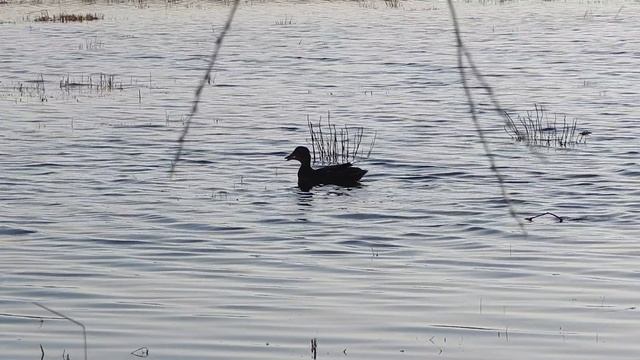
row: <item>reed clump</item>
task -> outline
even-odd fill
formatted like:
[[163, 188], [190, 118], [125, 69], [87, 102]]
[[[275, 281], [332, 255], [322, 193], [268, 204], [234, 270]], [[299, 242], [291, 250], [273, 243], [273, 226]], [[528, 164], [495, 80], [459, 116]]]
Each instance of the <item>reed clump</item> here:
[[275, 25], [290, 25], [294, 24], [293, 21], [293, 17], [285, 16], [284, 19], [277, 20], [275, 21]]
[[387, 7], [396, 9], [399, 8], [400, 2], [399, 0], [384, 0], [385, 4]]
[[579, 130], [577, 120], [567, 120], [567, 116], [554, 113], [551, 119], [541, 105], [534, 104], [534, 111], [527, 111], [523, 114], [515, 114], [515, 117], [505, 111], [505, 123], [504, 130], [514, 141], [524, 143], [528, 145], [545, 147], [568, 148], [586, 142], [587, 137], [592, 133], [588, 130]]
[[[310, 137], [309, 141], [311, 146], [313, 164], [320, 164], [324, 165], [346, 163], [353, 163], [364, 159], [369, 158], [375, 144], [377, 134], [375, 131], [372, 136], [365, 136], [365, 130], [363, 127], [337, 126], [331, 122], [331, 115], [328, 111], [325, 124], [321, 116], [315, 125], [307, 115], [307, 123]], [[368, 146], [362, 143], [366, 138], [370, 138]]]
[[43, 75], [40, 74], [39, 78], [13, 83], [3, 83], [0, 80], [0, 98], [8, 98], [15, 99], [15, 101], [23, 101], [23, 99], [36, 98], [43, 102], [48, 102], [48, 97], [45, 86], [45, 81]]
[[91, 21], [100, 20], [104, 19], [104, 15], [95, 13], [93, 14], [89, 13], [85, 14], [74, 14], [62, 13], [51, 15], [47, 11], [43, 11], [39, 16], [34, 19], [34, 21], [39, 22], [57, 22], [61, 23], [76, 22], [86, 22]]
[[76, 88], [83, 88], [95, 91], [102, 91], [123, 90], [125, 87], [121, 81], [116, 81], [115, 75], [109, 74], [99, 73], [97, 74], [92, 74], [86, 75], [82, 74], [78, 77], [74, 78], [68, 74], [63, 76], [59, 83], [60, 89], [69, 90]]

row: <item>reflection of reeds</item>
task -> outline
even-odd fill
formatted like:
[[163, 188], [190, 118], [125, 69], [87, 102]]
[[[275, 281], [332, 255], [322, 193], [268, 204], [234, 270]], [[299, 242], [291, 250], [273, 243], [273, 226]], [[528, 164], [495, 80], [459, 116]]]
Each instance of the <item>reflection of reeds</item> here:
[[577, 120], [567, 121], [566, 115], [561, 115], [561, 120], [558, 119], [558, 114], [554, 114], [553, 119], [548, 118], [542, 106], [535, 104], [535, 108], [534, 112], [528, 110], [524, 115], [516, 114], [515, 120], [505, 110], [506, 123], [504, 127], [505, 132], [515, 141], [537, 146], [567, 148], [582, 143], [586, 143], [586, 137], [592, 133], [587, 130], [577, 132]]
[[358, 0], [358, 5], [360, 8], [371, 9], [377, 9], [377, 7], [374, 1], [360, 0]]
[[73, 22], [77, 22], [92, 21], [104, 19], [104, 15], [94, 13], [94, 14], [86, 13], [88, 14], [68, 14], [64, 13], [49, 15], [48, 11], [43, 11], [40, 15], [33, 20], [39, 22], [58, 22], [62, 23]]
[[29, 98], [36, 98], [43, 102], [48, 101], [48, 96], [46, 95], [45, 82], [44, 78], [41, 73], [39, 79], [29, 80], [8, 86], [4, 87], [0, 87], [0, 96], [5, 96], [14, 97], [14, 96], [18, 99]]
[[78, 49], [81, 50], [89, 50], [100, 49], [104, 47], [104, 43], [98, 39], [98, 35], [93, 38], [87, 39], [83, 43], [79, 44]]
[[322, 123], [322, 116], [316, 125], [307, 117], [307, 121], [310, 137], [312, 152], [313, 162], [319, 164], [333, 164], [353, 162], [369, 157], [374, 147], [377, 134], [375, 132], [365, 153], [365, 149], [362, 145], [365, 131], [364, 127], [350, 127], [346, 125], [339, 127], [331, 123], [330, 113], [328, 113], [326, 125]]

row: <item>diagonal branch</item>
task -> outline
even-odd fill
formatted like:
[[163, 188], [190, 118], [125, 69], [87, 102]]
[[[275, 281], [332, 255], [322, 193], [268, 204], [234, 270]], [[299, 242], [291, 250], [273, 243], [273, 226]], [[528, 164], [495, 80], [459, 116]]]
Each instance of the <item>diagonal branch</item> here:
[[494, 98], [493, 91], [473, 62], [469, 53], [463, 43], [457, 16], [452, 0], [447, 0], [451, 15], [455, 33], [457, 48], [457, 56], [458, 66], [464, 91], [466, 96], [472, 121], [481, 142], [491, 170], [498, 182], [502, 197], [507, 205], [510, 216], [516, 221], [522, 233], [526, 236], [526, 231], [522, 222], [518, 217], [510, 197], [506, 189], [504, 177], [497, 167], [495, 159], [478, 119], [475, 103], [467, 81], [467, 77], [464, 67], [464, 59], [465, 57], [473, 73], [477, 79], [486, 90], [491, 98], [498, 112], [502, 113], [497, 102]]
[[187, 115], [185, 124], [182, 132], [178, 140], [178, 149], [171, 164], [170, 172], [170, 176], [173, 176], [177, 165], [181, 157], [182, 151], [184, 147], [184, 142], [190, 128], [192, 119], [198, 111], [198, 107], [203, 89], [205, 85], [210, 78], [210, 74], [215, 63], [224, 39], [230, 27], [239, 4], [241, 0], [234, 0], [226, 22], [224, 27], [216, 41], [215, 48], [209, 60], [205, 73], [196, 89], [195, 94], [189, 114]]

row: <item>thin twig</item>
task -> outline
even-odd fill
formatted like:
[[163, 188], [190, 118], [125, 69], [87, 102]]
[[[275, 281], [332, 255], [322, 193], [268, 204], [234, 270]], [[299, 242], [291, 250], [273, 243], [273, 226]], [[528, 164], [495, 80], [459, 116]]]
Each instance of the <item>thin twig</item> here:
[[215, 48], [209, 60], [207, 68], [204, 75], [196, 89], [195, 94], [189, 114], [187, 115], [185, 124], [181, 135], [178, 140], [178, 149], [171, 164], [170, 172], [170, 176], [173, 176], [177, 164], [180, 159], [184, 145], [184, 142], [189, 130], [193, 116], [197, 113], [202, 91], [205, 85], [210, 78], [210, 74], [215, 63], [224, 39], [230, 27], [239, 4], [241, 0], [234, 0], [232, 7], [224, 27], [216, 41]]
[[524, 219], [530, 222], [531, 222], [535, 219], [542, 216], [546, 215], [550, 215], [554, 217], [559, 221], [557, 222], [563, 222], [564, 219], [561, 217], [551, 212], [546, 212], [530, 217]]
[[311, 350], [312, 358], [315, 360], [317, 357], [317, 340], [318, 339], [315, 338], [311, 339]]
[[137, 357], [145, 358], [149, 356], [149, 349], [145, 346], [141, 347], [139, 347], [139, 348], [131, 352], [130, 354]]
[[59, 312], [49, 308], [46, 306], [37, 302], [32, 303], [40, 307], [73, 323], [81, 327], [82, 329], [83, 334], [84, 354], [84, 360], [87, 360], [87, 344], [86, 327], [81, 323]]
[[501, 193], [504, 200], [507, 205], [510, 216], [516, 221], [520, 229], [525, 236], [527, 235], [524, 225], [517, 215], [506, 189], [503, 176], [496, 166], [495, 158], [491, 151], [483, 130], [480, 125], [477, 115], [474, 101], [468, 85], [463, 62], [463, 56], [465, 56], [473, 73], [485, 89], [490, 96], [498, 113], [502, 116], [504, 112], [497, 102], [493, 95], [493, 91], [473, 62], [470, 54], [463, 43], [456, 13], [452, 0], [447, 0], [449, 7], [456, 37], [458, 66], [464, 91], [468, 101], [469, 111], [475, 128], [482, 145], [492, 171], [498, 182]]

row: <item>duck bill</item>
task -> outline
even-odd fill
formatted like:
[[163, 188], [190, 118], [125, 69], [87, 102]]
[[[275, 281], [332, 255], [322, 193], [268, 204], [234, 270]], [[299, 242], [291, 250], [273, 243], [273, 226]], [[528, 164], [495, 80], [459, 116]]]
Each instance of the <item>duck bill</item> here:
[[289, 155], [284, 158], [288, 161], [293, 159], [297, 159], [295, 155], [293, 153]]

